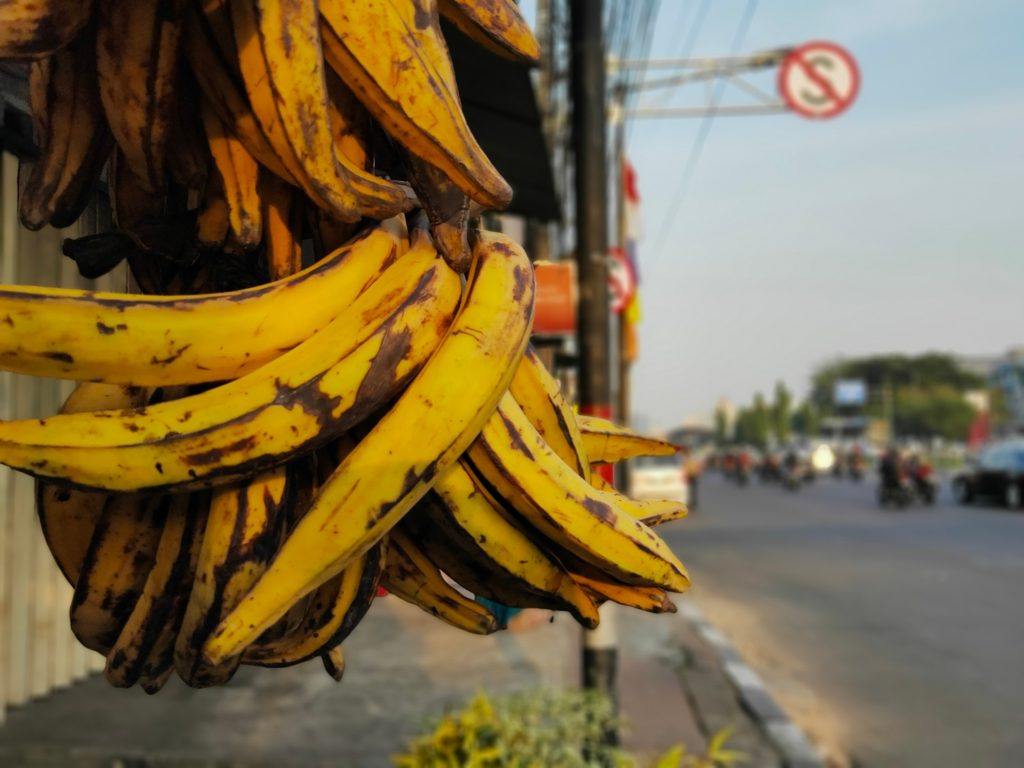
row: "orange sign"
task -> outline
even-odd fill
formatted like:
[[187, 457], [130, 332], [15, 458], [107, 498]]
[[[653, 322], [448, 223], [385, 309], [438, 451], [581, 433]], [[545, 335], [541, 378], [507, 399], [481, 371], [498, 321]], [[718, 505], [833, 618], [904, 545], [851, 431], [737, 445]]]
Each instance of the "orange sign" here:
[[534, 335], [566, 335], [575, 333], [576, 329], [578, 295], [575, 262], [568, 260], [557, 262], [539, 261], [535, 263], [536, 291], [533, 331]]

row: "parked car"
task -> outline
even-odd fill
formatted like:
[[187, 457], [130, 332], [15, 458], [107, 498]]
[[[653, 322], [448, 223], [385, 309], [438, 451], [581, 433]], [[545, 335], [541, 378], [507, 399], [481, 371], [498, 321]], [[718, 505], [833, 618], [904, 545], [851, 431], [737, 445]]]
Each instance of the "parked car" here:
[[952, 485], [954, 494], [958, 502], [965, 504], [982, 497], [999, 499], [1011, 509], [1019, 509], [1024, 499], [1024, 440], [1016, 439], [992, 444], [985, 448], [967, 470], [954, 477]]
[[688, 503], [688, 484], [684, 466], [679, 456], [660, 456], [656, 457], [642, 457], [635, 460], [632, 467], [630, 495], [638, 499], [671, 499], [684, 503]]

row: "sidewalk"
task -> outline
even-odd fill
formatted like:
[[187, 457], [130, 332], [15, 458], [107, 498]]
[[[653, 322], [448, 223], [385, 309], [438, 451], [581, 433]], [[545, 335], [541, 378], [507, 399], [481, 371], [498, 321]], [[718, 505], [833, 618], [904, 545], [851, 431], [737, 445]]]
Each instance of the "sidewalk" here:
[[[523, 632], [502, 632], [482, 639], [456, 631], [395, 598], [381, 599], [345, 645], [347, 666], [343, 683], [334, 683], [317, 663], [286, 670], [241, 669], [229, 686], [195, 692], [175, 680], [153, 698], [138, 690], [114, 690], [99, 676], [11, 711], [0, 733], [0, 766], [89, 768], [166, 766], [176, 768], [253, 768], [267, 766], [384, 767], [430, 716], [459, 705], [481, 689], [496, 694], [540, 686], [557, 687], [577, 686], [579, 675], [579, 628], [564, 616]], [[623, 715], [632, 725], [622, 740], [628, 749], [650, 757], [679, 742], [700, 751], [707, 734], [728, 723], [735, 728], [731, 744], [752, 756], [751, 767], [779, 763], [737, 704], [707, 645], [681, 616], [652, 616], [621, 608], [620, 692]], [[679, 670], [696, 672], [699, 691], [680, 684]]]

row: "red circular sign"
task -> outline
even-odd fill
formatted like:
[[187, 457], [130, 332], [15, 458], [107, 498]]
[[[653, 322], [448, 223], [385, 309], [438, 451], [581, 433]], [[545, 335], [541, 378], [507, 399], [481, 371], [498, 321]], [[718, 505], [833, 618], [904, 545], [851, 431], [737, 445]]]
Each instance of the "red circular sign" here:
[[783, 99], [789, 108], [806, 118], [821, 119], [834, 117], [846, 110], [855, 99], [860, 87], [860, 74], [856, 62], [850, 53], [840, 46], [829, 42], [816, 41], [801, 45], [788, 54], [779, 69], [778, 88]]

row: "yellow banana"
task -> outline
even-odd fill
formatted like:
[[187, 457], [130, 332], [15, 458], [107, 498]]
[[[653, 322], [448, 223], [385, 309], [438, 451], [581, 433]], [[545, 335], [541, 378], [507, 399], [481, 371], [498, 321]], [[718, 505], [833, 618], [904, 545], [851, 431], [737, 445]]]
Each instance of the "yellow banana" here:
[[120, 383], [155, 384], [191, 383], [232, 379], [257, 369], [323, 328], [354, 300], [390, 264], [397, 247], [397, 239], [381, 227], [368, 232], [301, 273], [271, 284], [229, 293], [164, 297], [4, 285], [0, 292], [0, 368], [33, 375]]
[[543, 534], [577, 556], [627, 583], [659, 587], [683, 592], [690, 584], [685, 568], [655, 532], [619, 508], [616, 498], [594, 488], [560, 459], [532, 426], [510, 394], [502, 399], [495, 415], [488, 421], [469, 453], [472, 463], [505, 500]]
[[532, 268], [524, 252], [510, 240], [499, 235], [482, 233], [475, 250], [475, 264], [468, 281], [464, 303], [448, 333], [424, 368], [366, 437], [353, 449], [322, 488], [311, 510], [284, 543], [269, 570], [208, 642], [205, 652], [215, 661], [238, 654], [300, 598], [336, 574], [386, 534], [427, 491], [431, 485], [466, 449], [506, 388], [526, 344], [532, 320], [534, 288]]
[[562, 395], [558, 382], [548, 371], [532, 349], [528, 349], [510, 386], [509, 390], [531, 423], [544, 440], [561, 459], [583, 477], [588, 478], [595, 487], [615, 497], [617, 506], [637, 518], [650, 527], [685, 517], [687, 512], [686, 504], [670, 499], [656, 499], [634, 500], [621, 494], [597, 473], [592, 473], [584, 444], [584, 439], [579, 429], [577, 416]]
[[[153, 564], [138, 600], [107, 656], [105, 675], [108, 682], [119, 687], [130, 687], [138, 681], [147, 665], [166, 664], [170, 643], [160, 642], [168, 625], [178, 628], [187, 599], [195, 565], [195, 558], [205, 522], [206, 508], [199, 509], [187, 493], [171, 497]], [[206, 494], [192, 494], [202, 498]]]
[[325, 670], [335, 681], [340, 682], [343, 677], [345, 669], [345, 658], [343, 654], [342, 646], [338, 645], [322, 655], [322, 659]]
[[313, 202], [343, 221], [355, 221], [364, 216], [383, 219], [412, 208], [413, 200], [401, 186], [365, 172], [334, 151], [321, 49], [317, 4], [312, 2], [282, 3], [271, 0], [229, 0], [241, 70], [254, 112], [268, 140], [279, 156], [291, 154], [299, 171], [295, 178]]
[[372, 163], [370, 147], [372, 128], [372, 118], [356, 96], [332, 69], [327, 68], [324, 73], [328, 96], [328, 107], [336, 151], [347, 159], [353, 166], [367, 171], [372, 170]]
[[166, 150], [175, 115], [175, 95], [185, 0], [133, 0], [127, 3], [116, 0], [100, 0], [97, 4], [97, 36], [96, 45], [99, 88], [108, 123], [129, 167], [146, 191], [155, 192], [162, 190], [165, 184]]
[[186, 568], [181, 568], [170, 587], [174, 594], [169, 598], [174, 604], [167, 620], [159, 630], [155, 639], [150, 644], [150, 650], [142, 662], [137, 681], [147, 694], [157, 693], [174, 669], [174, 649], [184, 616], [185, 609], [193, 586], [196, 565], [205, 527], [210, 499], [209, 493], [193, 493], [189, 501], [190, 513], [198, 516], [199, 524], [194, 526], [189, 547], [189, 559]]
[[620, 493], [598, 473], [594, 472], [591, 478], [591, 483], [597, 488], [618, 498], [619, 506], [650, 527], [681, 519], [688, 514], [688, 508], [684, 503], [671, 499], [632, 499], [624, 496]]
[[238, 484], [219, 488], [213, 492], [192, 588], [174, 652], [174, 663], [179, 675], [189, 686], [202, 687], [225, 683], [232, 677], [237, 667], [237, 659], [220, 665], [206, 665], [199, 652], [208, 635], [233, 608], [265, 570], [275, 551], [284, 521], [287, 485], [287, 468], [282, 466], [268, 471]]
[[533, 350], [528, 348], [510, 384], [509, 391], [541, 437], [568, 466], [586, 479], [590, 478], [590, 466], [583, 447], [583, 440], [577, 425], [577, 417], [563, 395], [559, 384]]
[[618, 604], [652, 613], [675, 613], [677, 609], [664, 590], [657, 588], [622, 584], [600, 575], [584, 575], [574, 570], [573, 578], [600, 603], [609, 600]]
[[[462, 462], [458, 462], [435, 482], [436, 499], [426, 498], [421, 503], [422, 511], [437, 534], [452, 545], [461, 556], [460, 561], [481, 564], [479, 570], [484, 570], [479, 579], [462, 577], [452, 569], [460, 568], [439, 544], [431, 549], [438, 549], [444, 561], [438, 563], [442, 569], [470, 590], [507, 605], [517, 605], [511, 594], [533, 593], [531, 605], [568, 610], [582, 625], [595, 627], [599, 619], [595, 606], [558, 563], [551, 559], [519, 528], [508, 519], [488, 490]], [[425, 537], [432, 538], [425, 525], [420, 529]]]
[[[71, 585], [76, 584], [96, 525], [107, 501], [108, 493], [71, 489], [57, 484], [40, 481], [36, 486], [36, 505], [43, 535], [58, 567]], [[143, 407], [149, 401], [150, 389], [85, 382], [78, 385], [62, 406], [60, 413], [78, 413], [99, 410]]]
[[258, 246], [262, 240], [263, 232], [262, 210], [259, 194], [259, 165], [235, 136], [228, 129], [204, 99], [201, 105], [201, 115], [215, 171], [219, 176], [229, 213], [229, 224], [238, 242], [243, 248], [252, 249]]
[[110, 498], [96, 527], [79, 575], [71, 606], [71, 629], [81, 643], [92, 650], [106, 654], [117, 638], [140, 596], [154, 561], [162, 527], [170, 505], [170, 497], [160, 495], [145, 497], [128, 494], [118, 494]]
[[376, 546], [314, 592], [303, 621], [292, 633], [269, 643], [259, 642], [249, 647], [243, 657], [243, 662], [267, 666], [290, 666], [323, 654], [342, 643], [363, 618], [376, 595], [383, 571], [385, 556], [383, 546]]
[[53, 53], [72, 41], [86, 25], [91, 17], [93, 5], [92, 0], [3, 0], [0, 4], [0, 59], [27, 59], [43, 57]]
[[480, 604], [465, 596], [445, 581], [436, 567], [403, 532], [396, 529], [389, 536], [387, 556], [383, 579], [384, 586], [390, 593], [422, 609], [454, 627], [475, 634], [485, 635], [496, 631], [499, 627], [493, 615]]
[[301, 197], [297, 190], [271, 174], [265, 173], [260, 176], [260, 195], [263, 205], [265, 259], [271, 280], [277, 280], [301, 270], [302, 256], [302, 232], [304, 211]]
[[286, 167], [283, 160], [276, 155], [250, 108], [238, 68], [236, 49], [226, 0], [203, 0], [201, 9], [191, 5], [187, 11], [186, 30], [184, 42], [185, 56], [205, 98], [221, 119], [242, 142], [250, 154], [275, 175], [294, 184], [294, 169]]
[[667, 441], [642, 435], [628, 428], [599, 417], [578, 414], [577, 418], [586, 453], [591, 463], [611, 463], [640, 456], [656, 456], [673, 455], [678, 452], [678, 447]]
[[110, 152], [112, 140], [98, 92], [93, 34], [88, 31], [67, 47], [46, 58], [33, 62], [29, 68], [29, 89], [34, 120], [40, 130], [37, 139], [41, 154], [32, 164], [25, 184], [21, 185], [19, 212], [22, 225], [35, 231], [50, 222], [59, 227], [68, 226], [77, 219], [86, 205]]
[[459, 280], [427, 243], [410, 251], [344, 313], [306, 342], [254, 372], [225, 385], [138, 412], [104, 412], [55, 416], [47, 419], [0, 422], [0, 461], [35, 475], [60, 478], [80, 486], [120, 490], [173, 487], [197, 487], [222, 482], [271, 466], [314, 448], [356, 424], [399, 393], [436, 348], [451, 321], [458, 298]]
[[321, 2], [323, 54], [329, 63], [389, 134], [409, 151], [442, 171], [461, 191], [487, 208], [502, 209], [510, 202], [512, 191], [475, 141], [463, 115], [451, 62], [438, 23], [436, 1], [394, 2], [387, 0], [365, 0], [351, 3]]
[[197, 216], [196, 225], [196, 239], [199, 245], [208, 249], [221, 249], [228, 235], [230, 228], [230, 209], [225, 196], [225, 192], [221, 175], [215, 172], [211, 174], [204, 189], [202, 205]]
[[521, 13], [515, 0], [439, 0], [439, 8], [441, 15], [474, 41], [491, 51], [506, 58], [533, 65], [539, 63], [540, 46]]

